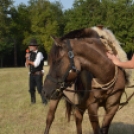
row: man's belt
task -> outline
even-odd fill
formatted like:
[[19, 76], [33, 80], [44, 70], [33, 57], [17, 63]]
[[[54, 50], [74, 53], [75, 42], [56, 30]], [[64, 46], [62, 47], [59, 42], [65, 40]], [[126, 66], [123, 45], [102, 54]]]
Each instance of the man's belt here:
[[43, 75], [42, 71], [37, 71], [35, 72], [31, 72], [32, 75]]

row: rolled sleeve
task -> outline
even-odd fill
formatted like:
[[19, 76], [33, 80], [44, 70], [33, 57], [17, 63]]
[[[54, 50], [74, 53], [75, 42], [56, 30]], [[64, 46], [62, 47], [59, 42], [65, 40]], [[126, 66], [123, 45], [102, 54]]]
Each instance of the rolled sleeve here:
[[33, 63], [34, 63], [34, 67], [38, 67], [41, 62], [43, 59], [44, 58], [42, 53], [40, 52], [38, 52], [35, 60]]

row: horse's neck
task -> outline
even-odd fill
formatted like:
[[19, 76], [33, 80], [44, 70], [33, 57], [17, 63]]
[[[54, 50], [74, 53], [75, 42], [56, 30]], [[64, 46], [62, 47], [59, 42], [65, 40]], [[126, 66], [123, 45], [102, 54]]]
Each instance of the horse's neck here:
[[[81, 44], [77, 44], [77, 47], [74, 45], [75, 48], [73, 48], [78, 58], [82, 69], [85, 69], [92, 73], [98, 80], [99, 81], [103, 83], [104, 81], [104, 84], [107, 80], [108, 81], [113, 78], [114, 70], [114, 65], [112, 65], [111, 61], [110, 63], [107, 57], [106, 59], [106, 55], [101, 52], [101, 50], [97, 50], [95, 49], [100, 49], [95, 46], [93, 47], [94, 44], [90, 44], [82, 46]], [[113, 72], [111, 75], [112, 70]]]

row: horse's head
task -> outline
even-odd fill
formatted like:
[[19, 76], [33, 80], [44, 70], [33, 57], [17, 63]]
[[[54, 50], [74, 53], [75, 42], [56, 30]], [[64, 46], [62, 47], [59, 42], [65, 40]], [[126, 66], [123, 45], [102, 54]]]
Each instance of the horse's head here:
[[71, 48], [71, 45], [69, 40], [63, 40], [59, 38], [54, 38], [53, 36], [54, 44], [50, 52], [49, 57], [49, 67], [50, 65], [48, 76], [47, 74], [46, 78], [44, 82], [44, 85], [43, 92], [47, 98], [54, 98], [56, 93], [57, 94], [62, 93], [61, 91], [63, 90], [72, 84], [75, 80], [77, 76], [79, 71], [77, 70], [80, 70], [80, 66], [75, 59], [74, 54]]

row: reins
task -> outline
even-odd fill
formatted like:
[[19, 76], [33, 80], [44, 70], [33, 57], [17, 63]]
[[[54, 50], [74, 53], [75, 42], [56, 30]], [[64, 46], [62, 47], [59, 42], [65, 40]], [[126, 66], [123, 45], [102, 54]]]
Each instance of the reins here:
[[126, 98], [126, 102], [120, 103], [121, 107], [120, 106], [119, 110], [123, 108], [124, 106], [128, 104], [131, 99], [134, 95], [134, 91], [128, 98], [126, 93], [125, 91], [126, 96], [127, 100]]
[[[126, 101], [119, 104], [120, 106], [118, 109], [116, 113], [129, 103], [130, 100], [134, 96], [134, 92], [129, 97], [127, 97], [127, 93], [124, 91], [125, 95], [126, 95]], [[67, 91], [72, 92], [72, 93], [78, 93], [78, 92], [94, 92], [94, 90], [99, 90], [99, 89], [92, 89], [92, 90], [69, 90], [69, 89], [63, 89]], [[64, 98], [67, 99], [67, 101], [69, 101], [69, 103], [71, 103], [71, 105], [73, 105], [73, 107], [79, 109], [80, 111], [84, 111], [82, 109], [78, 108], [78, 106], [71, 102], [69, 99], [69, 98], [67, 98], [67, 96]], [[97, 114], [90, 114], [88, 113], [88, 115], [92, 115], [93, 116], [103, 117], [103, 116], [110, 116], [110, 115], [114, 115], [115, 113], [114, 114], [108, 114], [108, 115], [97, 115]], [[87, 106], [87, 109], [91, 104], [95, 103], [96, 100], [93, 102], [90, 103], [89, 105]], [[110, 96], [111, 94], [109, 95]], [[95, 99], [97, 99], [95, 98]]]
[[[126, 101], [119, 104], [120, 106], [117, 111], [116, 113], [121, 110], [124, 106], [126, 106], [134, 95], [134, 92], [128, 97], [126, 92], [124, 91], [126, 97]], [[87, 91], [85, 92], [95, 92], [93, 91], [97, 89], [87, 90], [72, 90], [66, 89], [64, 90], [74, 93], [83, 92]], [[65, 97], [67, 100], [68, 101], [74, 106], [72, 107], [79, 109], [80, 111], [84, 111], [82, 109], [78, 108], [78, 106], [73, 103], [66, 97]], [[101, 116], [105, 116], [114, 115], [112, 114], [104, 115], [100, 115], [94, 114], [96, 115], [90, 114], [88, 112], [88, 115], [96, 116], [101, 117]], [[90, 103], [87, 107], [88, 108], [91, 104], [95, 103], [96, 99], [95, 101]]]
[[[85, 90], [75, 90], [65, 89], [65, 91], [68, 91], [73, 93], [84, 92], [94, 92], [94, 90], [97, 91], [95, 90], [99, 90], [99, 89]], [[123, 107], [123, 105], [126, 105], [131, 99], [134, 95], [134, 92], [128, 97], [126, 92], [124, 91], [126, 97], [126, 101], [119, 104]], [[120, 109], [121, 109], [121, 108], [120, 107]]]
[[[51, 95], [62, 93], [63, 89], [64, 90], [74, 93], [79, 92], [94, 92], [92, 91], [97, 90], [96, 88], [91, 90], [73, 90], [65, 89], [69, 86], [67, 82], [66, 81], [67, 78], [71, 70], [75, 71], [78, 75], [79, 71], [76, 68], [74, 62], [74, 54], [72, 50], [71, 45], [69, 40], [67, 40], [66, 44], [67, 42], [68, 54], [68, 55], [70, 63], [70, 65], [65, 73], [65, 74], [59, 82], [55, 77], [54, 79], [51, 75], [47, 75], [47, 78], [53, 82], [60, 85], [60, 87], [54, 91], [55, 92]], [[107, 90], [112, 87], [115, 83], [117, 78], [118, 73], [118, 69], [119, 68], [115, 67], [115, 75], [113, 79], [109, 82], [105, 84], [99, 84], [94, 78], [94, 81], [97, 85], [99, 88], [98, 90], [102, 89], [103, 90]], [[126, 102], [119, 104], [122, 105], [118, 110], [118, 111], [127, 104], [128, 104], [128, 102], [132, 97], [134, 94], [134, 92], [131, 96], [130, 95], [128, 99], [126, 95], [126, 99], [127, 98]], [[80, 109], [74, 104], [71, 101], [71, 103], [74, 107], [79, 109], [79, 110], [83, 110], [81, 109]], [[107, 116], [105, 115], [91, 115], [94, 116]], [[92, 104], [95, 102], [93, 102], [87, 106], [90, 107], [88, 106]], [[112, 115], [114, 114], [109, 114]], [[66, 98], [67, 100], [67, 97]]]

